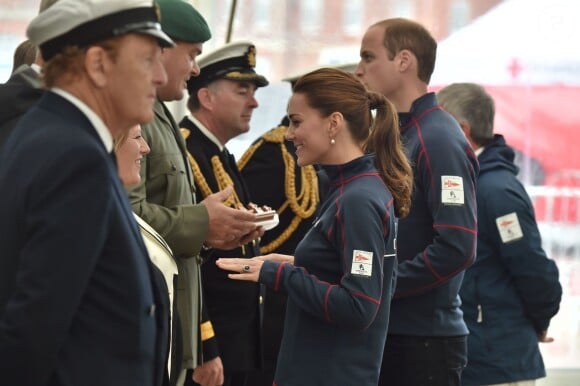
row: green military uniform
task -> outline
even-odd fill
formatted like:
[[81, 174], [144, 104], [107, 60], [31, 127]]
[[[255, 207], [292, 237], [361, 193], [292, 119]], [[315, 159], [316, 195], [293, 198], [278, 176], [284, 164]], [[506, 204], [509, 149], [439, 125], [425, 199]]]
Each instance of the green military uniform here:
[[[128, 192], [134, 212], [155, 229], [166, 241], [172, 250], [178, 267], [178, 275], [175, 290], [175, 311], [178, 316], [173, 319], [181, 325], [176, 330], [172, 374], [179, 376], [181, 369], [195, 367], [203, 362], [202, 347], [202, 338], [209, 339], [203, 343], [212, 345], [213, 332], [209, 321], [204, 323], [199, 260], [199, 252], [207, 236], [209, 224], [208, 212], [204, 205], [196, 204], [193, 177], [189, 165], [184, 141], [172, 116], [162, 101], [157, 101], [154, 106], [155, 117], [152, 122], [142, 126], [142, 134], [152, 150], [142, 161], [141, 174], [141, 183]], [[201, 15], [189, 2], [182, 0], [154, 0], [160, 16], [161, 26], [164, 32], [177, 42], [200, 43], [207, 41], [211, 36], [207, 23]]]
[[173, 118], [162, 102], [157, 101], [154, 107], [155, 115], [153, 122], [142, 127], [142, 134], [152, 151], [143, 159], [141, 170], [141, 183], [128, 192], [134, 212], [160, 233], [173, 250], [179, 272], [175, 292], [175, 297], [183, 339], [183, 360], [185, 368], [194, 368], [202, 359], [197, 355], [200, 348], [201, 305], [200, 288], [200, 269], [197, 257], [207, 234], [209, 218], [206, 207], [195, 203], [195, 194], [192, 175], [188, 164], [184, 141]]

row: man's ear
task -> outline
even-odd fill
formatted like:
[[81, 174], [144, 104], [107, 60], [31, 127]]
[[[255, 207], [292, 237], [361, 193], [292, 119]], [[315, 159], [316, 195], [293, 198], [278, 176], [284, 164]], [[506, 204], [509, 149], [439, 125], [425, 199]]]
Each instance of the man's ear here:
[[206, 109], [211, 111], [214, 107], [214, 102], [213, 104], [214, 98], [213, 93], [207, 87], [203, 87], [198, 90], [197, 91], [197, 96], [200, 106]]
[[416, 59], [413, 53], [407, 49], [403, 49], [397, 54], [398, 62], [398, 68], [400, 72], [404, 72], [407, 71], [415, 65]]
[[91, 46], [86, 51], [84, 58], [84, 64], [85, 70], [88, 76], [94, 83], [98, 87], [104, 87], [107, 82], [107, 75], [113, 63], [107, 52], [102, 47], [96, 46]]

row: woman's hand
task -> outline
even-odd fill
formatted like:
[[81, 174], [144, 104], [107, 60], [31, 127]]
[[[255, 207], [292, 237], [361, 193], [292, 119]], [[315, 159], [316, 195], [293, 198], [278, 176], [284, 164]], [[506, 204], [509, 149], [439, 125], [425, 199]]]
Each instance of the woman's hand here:
[[231, 258], [220, 258], [216, 260], [216, 265], [221, 269], [228, 271], [236, 272], [237, 273], [228, 274], [228, 277], [235, 280], [240, 280], [258, 282], [261, 268], [264, 261], [256, 258], [249, 259]]
[[294, 256], [290, 255], [286, 255], [273, 253], [271, 254], [259, 256], [254, 257], [254, 259], [265, 261], [267, 260], [270, 261], [281, 263], [285, 263], [294, 264]]

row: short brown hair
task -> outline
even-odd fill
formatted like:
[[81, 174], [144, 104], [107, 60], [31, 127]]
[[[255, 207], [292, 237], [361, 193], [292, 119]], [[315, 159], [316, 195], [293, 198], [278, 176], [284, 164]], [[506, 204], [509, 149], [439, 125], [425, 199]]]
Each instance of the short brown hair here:
[[19, 67], [24, 64], [30, 65], [34, 63], [36, 58], [37, 49], [35, 45], [28, 40], [25, 40], [17, 46], [14, 53], [12, 73]]
[[386, 48], [390, 61], [401, 51], [406, 49], [412, 52], [417, 59], [418, 65], [418, 78], [422, 81], [428, 84], [435, 67], [437, 45], [436, 41], [425, 27], [418, 23], [404, 18], [392, 18], [378, 22], [372, 26], [380, 26], [384, 28], [384, 45]]

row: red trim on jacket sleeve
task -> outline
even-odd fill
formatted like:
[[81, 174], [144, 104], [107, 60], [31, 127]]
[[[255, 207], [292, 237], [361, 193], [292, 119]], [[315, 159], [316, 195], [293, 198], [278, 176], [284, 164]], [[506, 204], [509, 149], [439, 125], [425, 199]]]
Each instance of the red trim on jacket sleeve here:
[[282, 263], [281, 265], [280, 263], [277, 269], [276, 278], [274, 288], [275, 291], [278, 291], [280, 283], [281, 279], [283, 266], [287, 263]]

